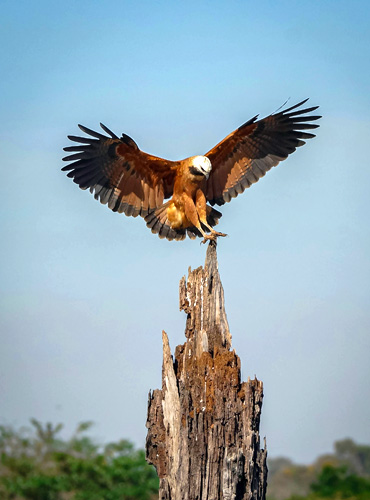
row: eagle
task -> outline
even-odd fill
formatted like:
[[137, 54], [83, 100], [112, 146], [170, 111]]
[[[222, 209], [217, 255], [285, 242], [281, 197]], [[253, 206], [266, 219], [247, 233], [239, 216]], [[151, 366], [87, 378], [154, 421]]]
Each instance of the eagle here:
[[293, 106], [260, 119], [257, 114], [230, 134], [203, 156], [194, 156], [178, 161], [171, 161], [142, 152], [133, 139], [124, 133], [120, 138], [103, 124], [99, 124], [107, 136], [78, 124], [83, 132], [91, 137], [67, 136], [70, 140], [80, 144], [64, 147], [65, 152], [73, 152], [62, 159], [70, 164], [61, 169], [82, 189], [89, 189], [96, 199], [114, 211], [134, 217], [141, 216], [153, 233], [168, 240], [183, 240], [187, 236], [191, 238], [202, 237], [204, 242], [226, 235], [213, 229], [222, 215], [214, 206], [229, 202], [262, 177], [269, 171], [315, 135], [306, 131], [319, 127], [312, 122], [322, 117], [310, 114], [319, 106], [302, 108], [308, 98]]

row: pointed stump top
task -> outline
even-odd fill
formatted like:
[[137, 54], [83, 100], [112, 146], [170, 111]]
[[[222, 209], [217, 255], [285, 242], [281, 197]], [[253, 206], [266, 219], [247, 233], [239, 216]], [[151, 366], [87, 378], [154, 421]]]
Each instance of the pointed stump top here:
[[187, 315], [186, 331], [185, 332], [187, 338], [190, 343], [194, 343], [196, 352], [198, 356], [203, 352], [209, 352], [213, 355], [215, 347], [226, 348], [228, 351], [231, 347], [231, 336], [224, 306], [224, 293], [218, 270], [216, 242], [211, 242], [208, 246], [204, 268], [200, 267], [194, 270], [189, 269], [188, 278], [187, 283], [184, 275], [180, 282], [180, 310], [184, 310]]

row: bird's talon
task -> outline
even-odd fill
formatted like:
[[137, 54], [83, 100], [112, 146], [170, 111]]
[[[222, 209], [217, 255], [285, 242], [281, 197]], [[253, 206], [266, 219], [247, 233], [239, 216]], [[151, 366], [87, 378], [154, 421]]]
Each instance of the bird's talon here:
[[206, 234], [205, 233], [204, 238], [201, 243], [204, 244], [208, 242], [206, 241], [215, 241], [216, 238], [211, 234], [212, 235], [208, 235]]
[[217, 239], [217, 237], [224, 237], [228, 236], [227, 234], [219, 232], [212, 230], [213, 231], [209, 234], [205, 234], [204, 237], [204, 238], [201, 243], [204, 244], [208, 241], [216, 241]]
[[215, 231], [214, 232], [213, 234], [216, 236], [214, 237], [224, 237], [228, 236], [227, 234]]

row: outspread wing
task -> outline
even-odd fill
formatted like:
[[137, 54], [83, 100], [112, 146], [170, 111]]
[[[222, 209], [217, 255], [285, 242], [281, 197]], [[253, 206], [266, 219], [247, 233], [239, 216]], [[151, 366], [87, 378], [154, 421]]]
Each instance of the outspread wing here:
[[114, 211], [135, 217], [139, 215], [145, 217], [149, 212], [162, 205], [163, 199], [172, 195], [177, 163], [149, 155], [141, 151], [133, 140], [128, 136], [124, 134], [119, 138], [101, 123], [102, 129], [111, 136], [109, 137], [79, 125], [80, 129], [94, 138], [68, 136], [69, 139], [82, 144], [75, 146], [69, 146], [63, 149], [74, 154], [67, 156], [62, 160], [73, 162], [61, 169], [68, 172], [68, 176], [83, 189], [89, 188], [97, 199]]
[[309, 123], [322, 117], [320, 116], [304, 116], [317, 109], [319, 106], [293, 111], [304, 104], [308, 99], [296, 104], [296, 105], [257, 121], [257, 115], [232, 133], [205, 155], [209, 158], [212, 164], [212, 170], [206, 185], [206, 198], [212, 204], [222, 205], [241, 193], [252, 184], [258, 181], [269, 170], [296, 150], [296, 148], [305, 144], [305, 140], [316, 136], [311, 133], [301, 131], [318, 128], [316, 124]]

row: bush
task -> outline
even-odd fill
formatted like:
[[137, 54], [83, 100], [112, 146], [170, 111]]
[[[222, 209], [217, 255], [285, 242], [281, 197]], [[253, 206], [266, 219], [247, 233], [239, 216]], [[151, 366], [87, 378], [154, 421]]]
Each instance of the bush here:
[[129, 441], [123, 440], [100, 447], [84, 434], [92, 426], [91, 422], [81, 423], [70, 439], [65, 441], [58, 438], [62, 425], [54, 426], [50, 423], [43, 425], [34, 418], [31, 422], [34, 429], [21, 429], [17, 431], [10, 427], [0, 426], [0, 498], [7, 500], [29, 499], [34, 500], [149, 500], [153, 495], [158, 493], [158, 479], [154, 468], [146, 463], [144, 451], [135, 449]]

